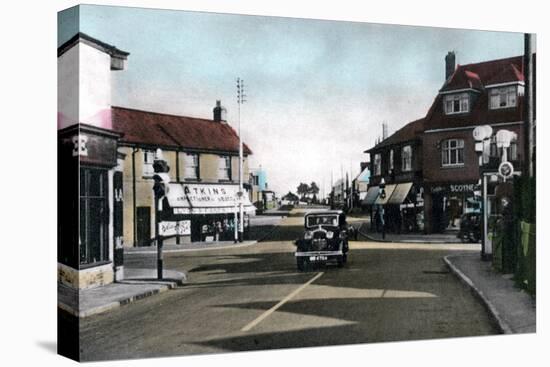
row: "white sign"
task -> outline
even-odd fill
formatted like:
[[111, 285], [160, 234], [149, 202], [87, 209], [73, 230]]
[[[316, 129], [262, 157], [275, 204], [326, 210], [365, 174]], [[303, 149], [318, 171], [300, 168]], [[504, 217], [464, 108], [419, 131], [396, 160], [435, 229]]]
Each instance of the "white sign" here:
[[255, 211], [255, 207], [251, 204], [247, 192], [242, 193], [239, 198], [239, 185], [225, 184], [193, 184], [171, 183], [167, 193], [167, 197], [169, 204], [173, 209], [175, 214], [221, 214], [234, 213], [240, 203], [242, 203], [245, 211], [250, 212]]
[[167, 221], [159, 223], [159, 234], [162, 236], [187, 235], [191, 235], [191, 227], [190, 229], [191, 221], [189, 220], [184, 220], [182, 221]]
[[484, 125], [482, 126], [477, 126], [473, 131], [473, 136], [476, 141], [482, 141], [491, 137], [493, 131], [490, 125]]
[[454, 185], [450, 185], [450, 191], [453, 192], [471, 192], [475, 190], [476, 186], [475, 184], [452, 184]]
[[506, 179], [512, 176], [514, 171], [513, 166], [510, 162], [502, 162], [499, 166], [498, 171], [499, 175]]

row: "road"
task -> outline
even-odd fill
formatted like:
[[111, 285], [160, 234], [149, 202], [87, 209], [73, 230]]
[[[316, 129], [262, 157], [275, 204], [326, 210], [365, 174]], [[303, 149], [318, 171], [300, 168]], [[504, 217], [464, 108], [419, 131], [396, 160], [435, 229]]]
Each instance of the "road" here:
[[[80, 323], [82, 356], [84, 360], [120, 359], [269, 349], [412, 340], [498, 334], [485, 310], [466, 288], [444, 267], [442, 256], [457, 251], [477, 251], [479, 247], [468, 245], [375, 243], [363, 241], [352, 242], [348, 264], [342, 269], [332, 266], [321, 266], [306, 272], [297, 272], [293, 255], [294, 247], [292, 241], [301, 234], [303, 219], [299, 214], [284, 219], [267, 239], [253, 246], [216, 250], [166, 254], [165, 261], [166, 268], [189, 272], [189, 285], [138, 301], [110, 312], [83, 319]], [[154, 266], [154, 255], [135, 254], [129, 261]]]

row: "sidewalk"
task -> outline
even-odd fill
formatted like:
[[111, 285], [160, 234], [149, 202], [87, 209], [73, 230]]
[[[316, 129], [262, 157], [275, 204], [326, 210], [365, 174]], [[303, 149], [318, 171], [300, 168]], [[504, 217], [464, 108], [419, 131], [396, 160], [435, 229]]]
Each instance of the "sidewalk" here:
[[379, 242], [426, 243], [462, 243], [460, 239], [456, 236], [457, 232], [454, 231], [450, 232], [433, 234], [426, 234], [412, 233], [404, 234], [386, 233], [384, 239], [381, 233], [368, 230], [368, 225], [362, 225], [359, 229], [359, 233], [369, 240]]
[[[165, 253], [204, 250], [214, 250], [232, 247], [232, 248], [245, 247], [256, 244], [259, 241], [253, 240], [248, 241], [244, 241], [240, 243], [236, 243], [233, 241], [202, 242], [196, 242], [181, 244], [163, 244], [163, 252]], [[124, 254], [144, 254], [157, 253], [157, 247], [154, 245], [151, 246], [141, 247], [130, 247], [124, 249]]]
[[58, 307], [63, 310], [75, 316], [82, 318], [104, 312], [152, 295], [157, 294], [176, 287], [185, 283], [186, 279], [186, 274], [179, 272], [166, 269], [163, 273], [164, 280], [156, 280], [157, 276], [156, 269], [134, 269], [124, 268], [125, 279], [116, 283], [113, 283], [95, 288], [82, 290], [79, 291], [59, 283], [58, 284]]
[[448, 255], [443, 259], [447, 265], [463, 282], [469, 286], [475, 295], [479, 298], [504, 334], [523, 333], [536, 333], [536, 304], [535, 299], [521, 289], [515, 287], [510, 275], [501, 274], [493, 270], [489, 261], [482, 261], [479, 254]]

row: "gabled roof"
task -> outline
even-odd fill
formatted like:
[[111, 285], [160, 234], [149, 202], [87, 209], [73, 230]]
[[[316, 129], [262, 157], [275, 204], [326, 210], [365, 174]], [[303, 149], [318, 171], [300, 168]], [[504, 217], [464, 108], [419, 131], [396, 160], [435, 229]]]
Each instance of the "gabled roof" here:
[[127, 57], [130, 53], [119, 49], [114, 46], [110, 45], [88, 35], [82, 32], [79, 32], [70, 39], [58, 47], [58, 58], [79, 42], [79, 41], [106, 53], [113, 57], [123, 59], [127, 59]]
[[423, 118], [410, 122], [401, 128], [384, 140], [372, 148], [365, 151], [365, 153], [370, 153], [371, 151], [375, 151], [388, 146], [396, 144], [414, 140], [419, 138], [419, 134], [423, 133], [424, 118]]
[[[124, 134], [121, 143], [131, 145], [136, 145], [152, 147], [160, 147], [198, 151], [207, 151], [225, 153], [239, 153], [239, 138], [235, 130], [226, 123], [211, 120], [153, 112], [112, 106], [112, 122], [113, 130]], [[243, 142], [243, 151], [245, 155], [253, 153]]]
[[[425, 118], [424, 130], [465, 127], [488, 124], [523, 121], [523, 95], [518, 95], [517, 100], [517, 106], [512, 108], [490, 109], [488, 87], [510, 83], [520, 83], [524, 82], [523, 67], [523, 56], [513, 57], [463, 65], [459, 65], [446, 82], [440, 92], [450, 92], [462, 89], [475, 89], [480, 93], [474, 93], [475, 97], [468, 113], [452, 114], [445, 114], [442, 101], [442, 93], [436, 96]], [[534, 74], [536, 70], [536, 54], [533, 54]]]
[[463, 65], [458, 65], [454, 72], [441, 89], [441, 92], [470, 88], [477, 89], [483, 89], [484, 86], [507, 82], [516, 82], [523, 81], [523, 57], [521, 56], [507, 58]]

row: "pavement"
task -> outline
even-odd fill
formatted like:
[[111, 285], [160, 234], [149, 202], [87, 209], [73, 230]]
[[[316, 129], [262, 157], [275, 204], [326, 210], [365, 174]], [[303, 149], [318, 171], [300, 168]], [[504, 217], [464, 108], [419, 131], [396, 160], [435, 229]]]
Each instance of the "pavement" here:
[[454, 274], [460, 278], [480, 300], [494, 320], [503, 334], [527, 333], [536, 333], [536, 300], [524, 291], [516, 287], [510, 274], [501, 274], [493, 269], [490, 261], [481, 261], [480, 254], [462, 254], [460, 255], [451, 255], [444, 257], [444, 261]]
[[384, 237], [380, 232], [371, 231], [366, 223], [359, 228], [360, 234], [372, 241], [381, 242], [404, 243], [462, 243], [460, 239], [457, 236], [458, 231], [447, 231], [443, 233], [428, 234], [416, 233], [399, 234], [393, 233], [386, 233]]
[[169, 270], [163, 270], [163, 280], [156, 280], [157, 276], [156, 269], [124, 269], [125, 275], [125, 279], [121, 281], [98, 287], [79, 291], [58, 282], [58, 307], [72, 315], [82, 318], [108, 311], [143, 298], [169, 290], [185, 283], [187, 277], [185, 273]]

